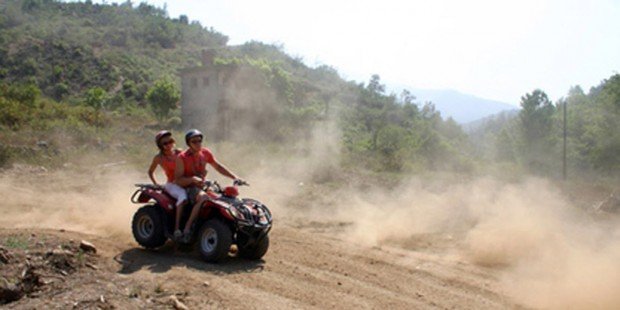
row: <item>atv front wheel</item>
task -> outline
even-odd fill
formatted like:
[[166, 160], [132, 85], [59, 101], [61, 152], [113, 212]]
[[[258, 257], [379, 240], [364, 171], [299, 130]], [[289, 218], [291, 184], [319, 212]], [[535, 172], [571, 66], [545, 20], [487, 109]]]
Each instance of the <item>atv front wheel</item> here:
[[253, 260], [257, 260], [262, 258], [266, 253], [269, 247], [269, 235], [265, 235], [261, 240], [252, 246], [244, 247], [239, 247], [239, 256], [248, 259]]
[[135, 214], [132, 221], [132, 230], [135, 240], [143, 247], [151, 249], [159, 247], [165, 244], [167, 238], [165, 236], [163, 223], [160, 211], [158, 210], [158, 206], [152, 205], [146, 206], [139, 209]]
[[205, 222], [201, 227], [198, 236], [198, 248], [203, 258], [208, 262], [216, 263], [227, 257], [232, 243], [232, 233], [229, 227], [220, 220], [218, 219], [212, 219]]

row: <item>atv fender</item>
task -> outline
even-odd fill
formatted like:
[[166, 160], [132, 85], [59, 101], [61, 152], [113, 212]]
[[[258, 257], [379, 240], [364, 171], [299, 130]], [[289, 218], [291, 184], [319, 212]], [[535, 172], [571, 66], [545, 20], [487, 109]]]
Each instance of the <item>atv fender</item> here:
[[234, 221], [234, 219], [229, 212], [225, 207], [218, 205], [223, 203], [221, 202], [207, 201], [200, 207], [202, 208], [200, 214], [201, 217], [206, 219], [212, 216], [217, 216], [218, 214], [222, 217], [227, 220]]
[[137, 202], [141, 203], [145, 203], [151, 200], [155, 200], [158, 205], [162, 207], [165, 212], [171, 214], [174, 212], [174, 205], [171, 200], [167, 195], [157, 191], [148, 188], [142, 190], [137, 198]]

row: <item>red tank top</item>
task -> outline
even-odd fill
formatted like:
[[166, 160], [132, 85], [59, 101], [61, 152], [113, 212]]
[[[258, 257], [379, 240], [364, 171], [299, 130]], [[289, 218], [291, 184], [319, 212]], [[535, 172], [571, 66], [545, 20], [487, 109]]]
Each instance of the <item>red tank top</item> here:
[[167, 178], [167, 182], [172, 183], [174, 180], [176, 164], [176, 160], [177, 156], [182, 152], [179, 150], [174, 150], [174, 151], [173, 155], [169, 158], [168, 157], [163, 155], [164, 154], [160, 154], [160, 165], [164, 171]]
[[193, 153], [190, 148], [180, 153], [179, 157], [183, 161], [184, 169], [184, 177], [190, 177], [197, 176], [202, 178], [206, 176], [206, 164], [208, 163], [213, 164], [215, 161], [214, 157], [208, 148], [201, 148], [200, 152]]

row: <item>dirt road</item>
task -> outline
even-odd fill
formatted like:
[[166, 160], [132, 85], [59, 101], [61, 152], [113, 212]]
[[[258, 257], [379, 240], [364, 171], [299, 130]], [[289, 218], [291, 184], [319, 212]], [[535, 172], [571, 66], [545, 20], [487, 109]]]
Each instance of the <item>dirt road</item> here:
[[169, 245], [157, 251], [142, 250], [134, 242], [125, 240], [119, 242], [109, 238], [66, 231], [38, 230], [1, 230], [4, 241], [12, 235], [28, 236], [33, 234], [38, 237], [23, 237], [26, 243], [34, 244], [36, 240], [57, 238], [48, 247], [79, 240], [86, 239], [95, 244], [98, 250], [96, 257], [97, 271], [86, 268], [65, 277], [65, 286], [47, 294], [23, 299], [7, 305], [12, 308], [93, 306], [92, 302], [104, 299], [106, 306], [116, 308], [171, 307], [169, 298], [173, 295], [189, 308], [264, 309], [289, 309], [293, 308], [322, 309], [362, 308], [367, 309], [387, 308], [392, 309], [515, 308], [518, 304], [501, 294], [492, 270], [486, 270], [455, 259], [434, 254], [387, 247], [367, 247], [348, 243], [323, 233], [311, 232], [312, 228], [296, 228], [280, 224], [273, 232], [272, 247], [262, 261], [254, 262], [232, 258], [219, 265], [203, 263], [195, 252], [183, 252]]
[[[620, 305], [620, 225], [618, 220], [595, 220], [573, 206], [552, 184], [535, 179], [513, 184], [486, 179], [436, 186], [413, 181], [387, 192], [360, 190], [353, 186], [334, 190], [327, 185], [292, 183], [289, 178], [252, 177], [268, 181], [246, 190], [248, 196], [261, 198], [274, 211], [275, 219], [269, 251], [262, 261], [254, 262], [233, 258], [219, 265], [204, 263], [196, 252], [186, 251], [167, 245], [156, 251], [141, 250], [131, 236], [130, 221], [136, 207], [127, 202], [139, 173], [122, 170], [106, 172], [93, 177], [76, 174], [40, 172], [24, 173], [5, 172], [0, 178], [0, 307], [18, 308], [100, 308], [104, 309], [161, 308], [264, 309], [355, 309], [435, 309], [467, 308], [471, 309], [532, 308], [617, 309]], [[21, 299], [2, 305], [3, 289], [20, 286], [23, 282], [29, 289]], [[82, 239], [92, 242], [98, 249], [96, 254], [83, 254], [75, 247]]]

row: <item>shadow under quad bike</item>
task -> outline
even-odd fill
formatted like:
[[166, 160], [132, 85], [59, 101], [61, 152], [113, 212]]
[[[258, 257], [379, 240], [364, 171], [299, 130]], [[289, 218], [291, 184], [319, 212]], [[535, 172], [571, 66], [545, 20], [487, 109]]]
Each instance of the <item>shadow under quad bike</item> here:
[[[205, 261], [214, 263], [222, 260], [227, 257], [232, 245], [236, 245], [238, 256], [252, 260], [259, 260], [265, 255], [269, 247], [269, 233], [272, 227], [272, 216], [270, 210], [263, 204], [256, 200], [248, 198], [239, 199], [238, 186], [249, 184], [236, 181], [230, 186], [223, 188], [215, 181], [206, 181], [203, 188], [209, 197], [202, 203], [200, 213], [191, 230], [191, 237], [188, 242], [173, 239], [173, 233], [176, 214], [176, 200], [165, 191], [162, 186], [150, 184], [134, 184], [138, 188], [131, 197], [131, 202], [138, 204], [144, 204], [134, 214], [132, 222], [132, 230], [135, 240], [142, 246], [149, 249], [153, 249], [163, 246], [168, 239], [181, 244], [196, 244], [198, 249]], [[181, 223], [186, 223], [192, 207], [189, 203], [185, 205]]]

